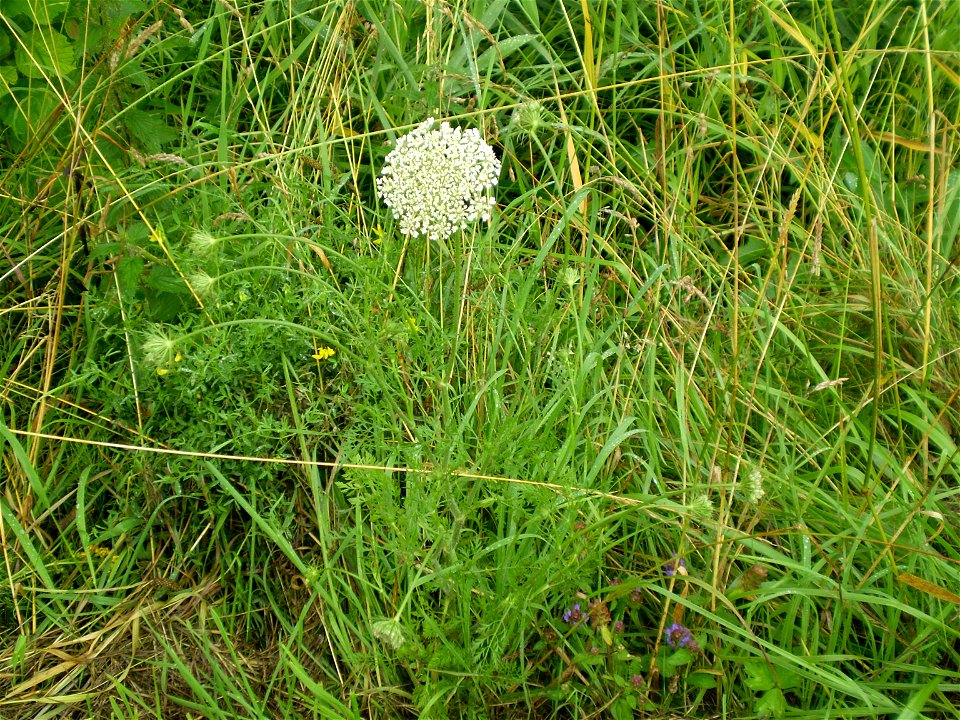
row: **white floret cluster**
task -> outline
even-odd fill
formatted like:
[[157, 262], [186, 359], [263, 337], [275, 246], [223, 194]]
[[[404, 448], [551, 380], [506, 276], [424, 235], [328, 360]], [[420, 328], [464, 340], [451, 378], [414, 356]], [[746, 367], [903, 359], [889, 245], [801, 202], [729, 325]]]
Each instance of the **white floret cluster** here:
[[491, 190], [498, 182], [501, 165], [491, 146], [486, 143], [477, 129], [454, 128], [444, 121], [434, 130], [435, 119], [431, 117], [405, 136], [398, 139], [395, 147], [387, 156], [380, 176], [376, 181], [379, 196], [392, 211], [402, 234], [413, 237], [423, 235], [432, 240], [445, 239], [478, 219], [488, 223], [495, 203]]

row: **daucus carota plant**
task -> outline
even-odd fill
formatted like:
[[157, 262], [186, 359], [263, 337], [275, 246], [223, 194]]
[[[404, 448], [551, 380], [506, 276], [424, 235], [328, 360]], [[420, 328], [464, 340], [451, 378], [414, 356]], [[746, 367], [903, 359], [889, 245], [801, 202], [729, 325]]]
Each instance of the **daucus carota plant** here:
[[491, 190], [498, 182], [501, 165], [491, 146], [486, 143], [477, 129], [454, 128], [446, 121], [435, 129], [435, 118], [429, 118], [415, 129], [398, 140], [395, 147], [387, 156], [385, 164], [376, 182], [379, 195], [398, 221], [401, 234], [412, 237], [423, 235], [432, 240], [445, 239], [478, 219], [488, 222], [495, 203]]

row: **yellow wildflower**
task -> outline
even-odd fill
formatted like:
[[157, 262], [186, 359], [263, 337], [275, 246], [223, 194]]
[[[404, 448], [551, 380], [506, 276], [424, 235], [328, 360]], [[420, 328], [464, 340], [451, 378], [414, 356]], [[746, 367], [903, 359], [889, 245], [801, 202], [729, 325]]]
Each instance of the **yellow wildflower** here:
[[327, 347], [320, 347], [311, 357], [316, 360], [320, 361], [328, 359], [334, 356], [336, 352], [333, 348]]

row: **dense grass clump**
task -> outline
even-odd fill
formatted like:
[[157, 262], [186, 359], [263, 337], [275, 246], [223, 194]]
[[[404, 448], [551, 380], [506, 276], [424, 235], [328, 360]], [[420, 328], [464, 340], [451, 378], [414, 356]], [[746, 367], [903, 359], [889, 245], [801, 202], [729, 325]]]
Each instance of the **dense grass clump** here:
[[[310, 718], [955, 717], [960, 698], [960, 533], [960, 272], [960, 4], [951, 2], [507, 0], [152, 3], [147, 2], [0, 2], [0, 473], [0, 716], [23, 718]], [[376, 184], [395, 142], [431, 117], [464, 130], [500, 177], [480, 179], [462, 205], [443, 183], [404, 197], [401, 223]], [[439, 178], [458, 153], [422, 161]], [[432, 229], [410, 234], [410, 217]], [[433, 225], [437, 207], [454, 219]]]

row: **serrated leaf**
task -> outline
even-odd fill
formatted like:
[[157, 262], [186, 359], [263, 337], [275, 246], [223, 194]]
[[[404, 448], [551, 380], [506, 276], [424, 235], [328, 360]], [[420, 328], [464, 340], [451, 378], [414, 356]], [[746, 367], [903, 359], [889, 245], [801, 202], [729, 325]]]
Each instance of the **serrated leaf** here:
[[129, 300], [137, 289], [139, 282], [144, 270], [144, 262], [142, 258], [135, 256], [129, 256], [121, 259], [117, 264], [116, 273], [118, 285], [121, 293]]
[[136, 221], [123, 228], [123, 237], [127, 242], [136, 243], [146, 242], [151, 235], [151, 228], [145, 223], [140, 221]]
[[119, 242], [102, 242], [90, 247], [89, 261], [94, 262], [112, 256], [121, 252], [123, 248], [123, 244]]
[[174, 140], [179, 136], [178, 132], [167, 125], [158, 112], [150, 113], [138, 110], [129, 110], [124, 116], [125, 125], [130, 132], [142, 145], [144, 150], [149, 153], [155, 153], [160, 151], [162, 144]]
[[76, 69], [75, 60], [75, 46], [67, 37], [47, 27], [32, 30], [23, 37], [15, 55], [16, 67], [25, 77], [39, 79], [51, 74], [62, 77], [71, 73]]
[[189, 290], [179, 275], [173, 270], [162, 265], [157, 265], [145, 276], [146, 282], [150, 287], [165, 293], [189, 295]]

